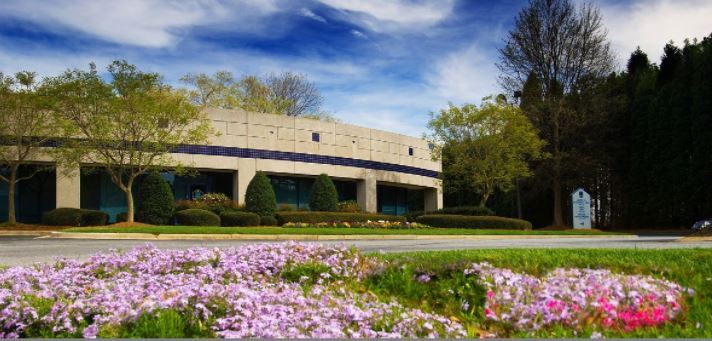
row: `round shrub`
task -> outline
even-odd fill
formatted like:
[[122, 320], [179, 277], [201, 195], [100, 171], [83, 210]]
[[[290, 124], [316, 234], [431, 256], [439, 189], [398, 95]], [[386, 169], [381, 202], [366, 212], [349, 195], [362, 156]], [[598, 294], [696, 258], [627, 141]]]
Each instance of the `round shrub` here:
[[313, 185], [310, 198], [310, 209], [313, 211], [330, 212], [334, 212], [338, 210], [338, 194], [336, 188], [331, 179], [328, 175], [321, 173], [316, 179]]
[[90, 210], [82, 209], [81, 211], [80, 226], [100, 226], [107, 225], [109, 217], [107, 213], [100, 211], [94, 210]]
[[178, 225], [193, 226], [220, 226], [221, 221], [219, 216], [214, 213], [210, 211], [199, 209], [186, 209], [175, 213], [175, 217]]
[[260, 217], [260, 225], [263, 226], [277, 226], [278, 222], [276, 218], [273, 216], [264, 216]]
[[297, 211], [295, 212], [277, 212], [275, 215], [279, 225], [282, 225], [289, 222], [294, 223], [304, 223], [308, 224], [338, 222], [356, 222], [379, 221], [402, 222], [406, 222], [405, 218], [401, 216], [367, 213], [326, 212], [315, 212], [309, 211], [307, 212]]
[[137, 219], [140, 222], [156, 225], [166, 225], [170, 220], [174, 213], [175, 209], [174, 197], [170, 185], [163, 179], [159, 173], [150, 173], [143, 181], [139, 190], [138, 196]]
[[245, 196], [246, 209], [250, 212], [254, 213], [260, 216], [273, 216], [276, 209], [276, 197], [269, 179], [264, 173], [265, 172], [258, 171], [248, 185]]
[[532, 230], [532, 224], [527, 221], [519, 219], [494, 216], [479, 216], [451, 215], [438, 214], [434, 215], [424, 215], [417, 218], [416, 222], [434, 227], [451, 228], [486, 229], [499, 229], [522, 230]]
[[108, 221], [108, 214], [100, 211], [72, 208], [58, 208], [53, 210], [43, 213], [42, 218], [42, 224], [52, 226], [93, 226], [106, 225]]
[[229, 227], [240, 226], [260, 226], [260, 216], [254, 213], [249, 212], [229, 211], [224, 211], [220, 216], [221, 226]]

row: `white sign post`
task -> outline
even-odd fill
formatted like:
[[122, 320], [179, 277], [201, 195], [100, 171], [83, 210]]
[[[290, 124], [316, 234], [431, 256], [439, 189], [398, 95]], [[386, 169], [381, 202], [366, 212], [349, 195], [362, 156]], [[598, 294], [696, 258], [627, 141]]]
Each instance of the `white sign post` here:
[[591, 202], [590, 195], [581, 188], [579, 188], [571, 194], [572, 204], [573, 227], [576, 229], [591, 229]]

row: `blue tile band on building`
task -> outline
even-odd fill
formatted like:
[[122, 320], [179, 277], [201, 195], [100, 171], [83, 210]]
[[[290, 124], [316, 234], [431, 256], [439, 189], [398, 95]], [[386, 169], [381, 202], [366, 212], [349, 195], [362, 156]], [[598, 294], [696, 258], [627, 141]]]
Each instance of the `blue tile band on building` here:
[[[439, 172], [422, 168], [368, 160], [331, 156], [303, 153], [276, 151], [246, 148], [206, 145], [180, 145], [173, 150], [173, 153], [191, 154], [198, 155], [210, 155], [234, 157], [290, 161], [345, 166], [377, 170], [389, 171], [435, 178], [439, 177]], [[43, 145], [49, 147], [56, 147], [60, 141], [52, 140], [44, 143]]]
[[201, 155], [211, 155], [235, 157], [277, 160], [345, 166], [377, 170], [389, 171], [435, 178], [439, 177], [439, 172], [415, 167], [375, 161], [313, 154], [265, 150], [246, 148], [218, 146], [196, 145], [180, 145], [172, 152], [177, 153]]

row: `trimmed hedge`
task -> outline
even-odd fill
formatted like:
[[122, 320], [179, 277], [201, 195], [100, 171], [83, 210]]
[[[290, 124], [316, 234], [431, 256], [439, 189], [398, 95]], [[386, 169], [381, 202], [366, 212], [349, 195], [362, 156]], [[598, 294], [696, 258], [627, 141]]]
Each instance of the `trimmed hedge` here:
[[140, 222], [156, 225], [165, 225], [169, 222], [175, 211], [175, 206], [173, 193], [170, 186], [159, 173], [153, 173], [149, 174], [142, 182], [138, 195], [138, 204], [136, 218]]
[[260, 225], [260, 216], [254, 213], [249, 212], [227, 211], [220, 214], [220, 226], [230, 227], [241, 226], [239, 227], [248, 226], [256, 226]]
[[527, 221], [519, 219], [494, 216], [480, 216], [452, 215], [437, 214], [433, 215], [427, 215], [421, 216], [416, 219], [417, 223], [425, 224], [432, 227], [451, 228], [486, 229], [500, 229], [523, 230], [532, 230], [532, 224]]
[[273, 216], [263, 216], [261, 217], [260, 218], [260, 225], [263, 226], [276, 226], [279, 224], [278, 223], [277, 219]]
[[57, 208], [43, 213], [42, 218], [42, 224], [52, 226], [72, 226], [76, 227], [87, 226], [96, 226], [107, 225], [109, 215], [104, 212], [92, 210], [71, 208]]
[[414, 222], [419, 217], [424, 215], [441, 214], [454, 215], [477, 216], [495, 216], [495, 212], [490, 209], [486, 207], [472, 206], [456, 206], [454, 207], [450, 207], [444, 208], [434, 211], [414, 211], [406, 213], [405, 216], [409, 222]]
[[276, 208], [276, 197], [269, 178], [262, 171], [258, 171], [248, 185], [246, 190], [245, 199], [246, 207], [247, 211], [258, 214], [260, 216], [269, 216], [274, 215]]
[[335, 186], [330, 177], [326, 174], [322, 173], [316, 178], [311, 191], [309, 207], [314, 211], [334, 212], [338, 210], [338, 194]]
[[221, 222], [220, 217], [214, 213], [210, 211], [199, 209], [187, 209], [175, 213], [175, 217], [178, 225], [193, 226], [220, 226]]
[[298, 212], [277, 212], [275, 215], [280, 226], [288, 222], [297, 223], [312, 223], [310, 224], [326, 222], [356, 222], [377, 221], [381, 220], [395, 222], [406, 222], [405, 217], [399, 216], [379, 214], [365, 213], [328, 212], [316, 212], [312, 211], [306, 212], [296, 211]]

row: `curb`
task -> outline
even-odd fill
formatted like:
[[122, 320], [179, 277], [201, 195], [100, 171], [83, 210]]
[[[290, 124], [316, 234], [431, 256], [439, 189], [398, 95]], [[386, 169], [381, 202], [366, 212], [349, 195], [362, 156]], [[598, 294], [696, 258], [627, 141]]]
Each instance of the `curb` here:
[[0, 231], [0, 236], [48, 236], [55, 232], [56, 231], [36, 231], [16, 230], [11, 230], [7, 231]]
[[51, 232], [47, 238], [62, 239], [118, 240], [275, 240], [279, 241], [292, 240], [321, 241], [354, 240], [452, 240], [480, 240], [535, 239], [574, 238], [638, 238], [634, 235], [310, 235], [288, 234], [160, 234], [138, 233], [83, 233], [61, 232]]

